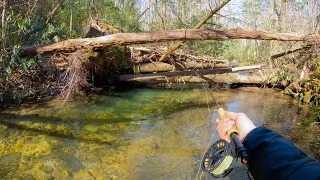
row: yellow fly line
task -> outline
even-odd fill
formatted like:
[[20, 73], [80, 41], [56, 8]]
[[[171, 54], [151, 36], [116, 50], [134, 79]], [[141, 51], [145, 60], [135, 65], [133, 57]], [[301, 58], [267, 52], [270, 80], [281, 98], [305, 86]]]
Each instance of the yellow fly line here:
[[212, 171], [210, 172], [215, 175], [223, 174], [225, 170], [227, 170], [230, 166], [233, 160], [233, 157], [229, 155], [227, 156], [226, 156], [219, 166], [215, 169]]

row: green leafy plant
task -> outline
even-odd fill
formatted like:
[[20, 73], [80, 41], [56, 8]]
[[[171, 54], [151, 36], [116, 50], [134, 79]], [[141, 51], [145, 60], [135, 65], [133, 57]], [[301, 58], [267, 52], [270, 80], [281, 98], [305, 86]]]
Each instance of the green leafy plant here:
[[320, 107], [314, 107], [311, 109], [313, 113], [313, 115], [309, 117], [304, 119], [297, 124], [301, 125], [308, 125], [308, 124], [317, 122], [318, 124], [320, 121]]
[[278, 74], [278, 78], [280, 81], [283, 80], [288, 81], [286, 82], [292, 83], [294, 79], [294, 76], [290, 73], [289, 73], [287, 69], [283, 68], [285, 69], [281, 69], [283, 70], [279, 72], [281, 73]]
[[320, 73], [316, 73], [312, 75], [311, 74], [310, 80], [307, 81], [311, 83], [311, 88], [313, 92], [313, 96], [311, 100], [311, 104], [315, 106], [319, 106], [320, 104]]

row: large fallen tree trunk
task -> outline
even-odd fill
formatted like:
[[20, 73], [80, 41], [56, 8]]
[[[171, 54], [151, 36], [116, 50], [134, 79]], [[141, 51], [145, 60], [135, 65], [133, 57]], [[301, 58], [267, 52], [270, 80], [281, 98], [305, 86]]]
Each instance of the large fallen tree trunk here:
[[308, 38], [310, 37], [301, 37], [280, 33], [252, 30], [235, 29], [225, 30], [211, 30], [189, 29], [182, 29], [178, 30], [170, 30], [158, 31], [135, 33], [121, 33], [93, 38], [71, 39], [55, 43], [44, 45], [26, 46], [22, 48], [21, 55], [32, 55], [44, 53], [70, 52], [85, 48], [89, 48], [96, 49], [102, 48], [110, 46], [114, 46], [136, 44], [142, 44], [158, 42], [162, 42], [178, 40], [219, 40], [242, 39], [253, 39], [268, 40], [291, 41], [305, 41], [312, 44], [313, 43], [320, 42], [320, 38], [318, 37]]
[[[166, 81], [171, 77], [175, 77], [179, 76], [183, 78], [184, 79], [182, 80], [187, 80], [189, 78], [184, 78], [186, 76], [198, 76], [213, 75], [221, 74], [226, 73], [231, 73], [241, 71], [245, 71], [257, 69], [259, 69], [262, 67], [259, 65], [255, 66], [248, 66], [232, 68], [224, 68], [210, 69], [194, 71], [185, 71], [167, 72], [148, 74], [128, 75], [120, 75], [118, 79], [120, 80], [118, 81], [132, 81], [143, 82], [147, 82], [155, 80], [156, 82], [160, 81]], [[222, 82], [228, 79], [223, 78], [223, 81], [220, 82]], [[172, 79], [176, 79], [178, 78], [174, 78]]]

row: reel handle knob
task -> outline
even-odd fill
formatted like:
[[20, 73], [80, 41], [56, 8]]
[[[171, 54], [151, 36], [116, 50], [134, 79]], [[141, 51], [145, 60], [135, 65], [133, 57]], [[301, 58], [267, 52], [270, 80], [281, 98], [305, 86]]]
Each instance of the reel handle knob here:
[[[219, 116], [221, 120], [225, 120], [227, 118], [225, 114], [225, 110], [223, 108], [219, 108], [218, 111]], [[230, 141], [231, 139], [231, 134], [233, 133], [237, 133], [235, 134], [240, 135], [240, 133], [236, 128], [235, 126], [226, 133], [228, 133], [228, 137]]]

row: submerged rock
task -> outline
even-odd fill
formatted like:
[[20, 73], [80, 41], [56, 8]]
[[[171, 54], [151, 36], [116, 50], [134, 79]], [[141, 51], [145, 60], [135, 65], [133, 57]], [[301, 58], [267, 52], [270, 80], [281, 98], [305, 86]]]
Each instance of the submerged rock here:
[[77, 180], [94, 180], [95, 178], [90, 175], [89, 171], [81, 169], [81, 170], [74, 175], [74, 179]]
[[36, 180], [33, 176], [33, 175], [28, 173], [22, 178], [25, 180]]
[[44, 172], [49, 174], [53, 172], [54, 168], [53, 168], [49, 166], [42, 166], [40, 169]]
[[20, 164], [19, 164], [21, 157], [21, 153], [14, 153], [12, 154], [8, 154], [0, 156], [0, 177], [4, 177], [11, 172], [14, 172], [18, 171]]
[[43, 155], [47, 155], [47, 154], [51, 153], [51, 145], [46, 141], [44, 136], [41, 137], [43, 138], [37, 138], [35, 142], [33, 142], [25, 143], [21, 150], [22, 153], [27, 156], [35, 155], [39, 157]]
[[64, 151], [58, 151], [60, 152], [55, 152], [54, 155], [56, 157], [60, 157], [56, 159], [64, 164], [64, 169], [69, 171], [72, 172], [76, 172], [80, 170], [80, 169], [84, 169], [85, 167], [79, 159], [75, 156], [71, 154], [63, 152]]
[[53, 177], [58, 180], [70, 179], [69, 177], [70, 175], [68, 171], [63, 168], [59, 166], [57, 168], [56, 166], [52, 173]]
[[0, 132], [3, 131], [7, 130], [8, 127], [5, 125], [0, 124]]

